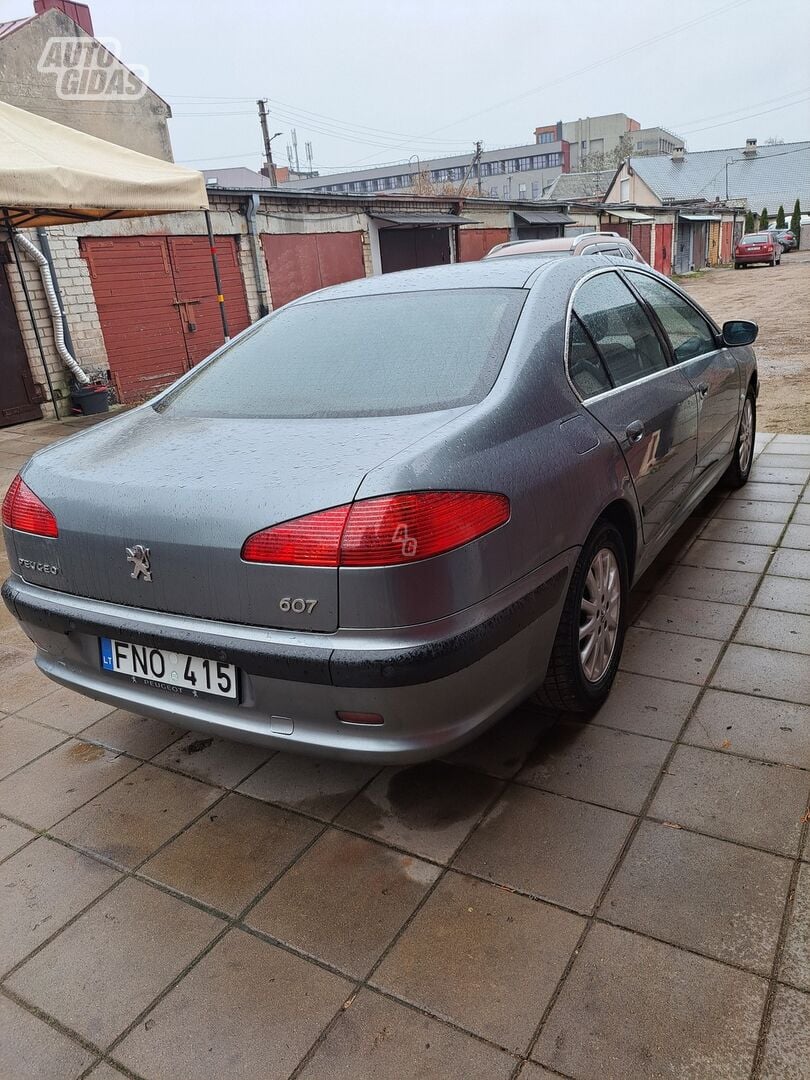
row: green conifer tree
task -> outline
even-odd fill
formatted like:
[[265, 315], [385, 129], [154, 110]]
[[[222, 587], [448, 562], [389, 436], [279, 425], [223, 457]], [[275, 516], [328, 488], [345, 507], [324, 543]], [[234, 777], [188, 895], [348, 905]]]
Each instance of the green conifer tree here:
[[790, 221], [790, 227], [794, 235], [798, 247], [800, 242], [801, 224], [801, 211], [799, 198], [797, 198], [795, 202], [793, 212]]

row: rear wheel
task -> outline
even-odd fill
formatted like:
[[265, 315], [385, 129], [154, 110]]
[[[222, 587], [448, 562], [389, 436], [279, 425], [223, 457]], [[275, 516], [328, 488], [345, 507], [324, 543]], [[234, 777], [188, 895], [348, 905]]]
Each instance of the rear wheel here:
[[535, 694], [535, 700], [543, 706], [578, 713], [595, 711], [606, 699], [618, 669], [625, 633], [625, 614], [628, 585], [627, 557], [621, 534], [611, 523], [601, 522], [596, 527], [580, 553], [569, 587], [543, 685]]
[[748, 480], [752, 466], [756, 427], [756, 408], [754, 390], [749, 387], [744, 403], [733, 457], [725, 476], [725, 480], [733, 487], [738, 488], [743, 486]]

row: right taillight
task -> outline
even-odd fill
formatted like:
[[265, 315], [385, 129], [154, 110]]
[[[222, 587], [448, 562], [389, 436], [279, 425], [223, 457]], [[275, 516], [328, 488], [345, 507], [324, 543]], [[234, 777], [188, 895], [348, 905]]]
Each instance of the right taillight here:
[[335, 567], [374, 567], [405, 564], [422, 560], [450, 551], [484, 535], [506, 522], [510, 515], [509, 499], [498, 493], [458, 491], [428, 491], [381, 496], [311, 514], [259, 531], [248, 538], [242, 549], [242, 558], [249, 562]]
[[20, 475], [17, 475], [8, 490], [2, 504], [2, 522], [6, 527], [22, 532], [55, 539], [59, 535], [56, 519], [50, 510], [22, 479]]

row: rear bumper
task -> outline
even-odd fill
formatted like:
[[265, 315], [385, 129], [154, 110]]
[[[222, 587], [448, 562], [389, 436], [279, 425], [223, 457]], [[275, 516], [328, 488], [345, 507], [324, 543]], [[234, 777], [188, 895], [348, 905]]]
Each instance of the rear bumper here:
[[[734, 262], [741, 264], [771, 264], [775, 255], [755, 254], [744, 254], [734, 255]], [[779, 257], [777, 253], [776, 258]]]
[[[301, 634], [228, 624], [123, 607], [37, 587], [13, 575], [2, 588], [3, 599], [37, 646], [37, 666], [55, 681], [100, 700], [171, 723], [247, 741], [337, 757], [391, 761], [421, 761], [464, 743], [524, 698], [542, 681], [576, 551], [572, 549], [488, 601], [439, 622], [392, 631], [339, 631], [333, 634]], [[239, 704], [134, 683], [99, 668], [98, 636], [106, 636], [236, 664], [242, 672], [242, 698]], [[372, 728], [340, 723], [337, 710], [380, 713], [385, 724]]]

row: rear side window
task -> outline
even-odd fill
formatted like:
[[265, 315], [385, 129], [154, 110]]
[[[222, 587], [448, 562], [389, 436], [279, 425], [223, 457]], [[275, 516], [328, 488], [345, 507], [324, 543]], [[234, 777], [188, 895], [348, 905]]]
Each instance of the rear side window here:
[[662, 345], [647, 315], [629, 288], [616, 273], [605, 273], [586, 280], [576, 292], [573, 309], [595, 344], [614, 385], [623, 386], [667, 367], [667, 358]]
[[316, 301], [282, 308], [253, 333], [235, 343], [156, 406], [160, 410], [183, 416], [242, 418], [319, 418], [394, 415], [446, 409], [475, 403], [486, 397], [499, 373], [526, 296], [523, 290], [498, 288], [391, 293]]
[[647, 275], [629, 272], [630, 279], [643, 297], [655, 311], [671, 344], [676, 361], [683, 362], [717, 349], [714, 333], [705, 319], [684, 299], [667, 286]]
[[572, 319], [569, 347], [569, 371], [572, 382], [583, 399], [591, 397], [610, 389], [611, 385], [601, 360], [579, 319], [574, 315]]

